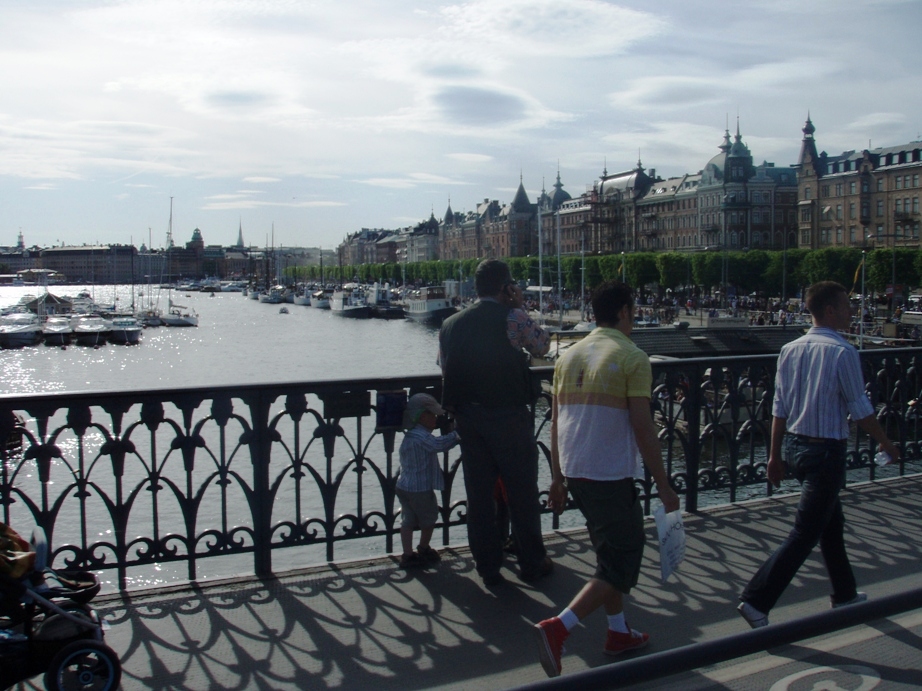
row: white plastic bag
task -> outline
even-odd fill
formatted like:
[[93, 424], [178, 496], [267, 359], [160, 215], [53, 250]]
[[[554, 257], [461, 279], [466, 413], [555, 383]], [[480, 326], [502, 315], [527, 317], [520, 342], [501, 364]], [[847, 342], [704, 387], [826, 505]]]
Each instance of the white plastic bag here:
[[676, 511], [666, 514], [665, 506], [661, 505], [655, 509], [654, 514], [659, 539], [661, 571], [661, 581], [665, 583], [685, 557], [686, 539], [681, 510]]

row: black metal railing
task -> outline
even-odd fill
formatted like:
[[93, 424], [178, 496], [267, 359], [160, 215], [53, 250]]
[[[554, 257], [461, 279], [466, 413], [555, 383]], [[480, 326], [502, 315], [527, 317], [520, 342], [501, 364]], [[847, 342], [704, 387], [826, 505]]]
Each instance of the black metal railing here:
[[[231, 572], [272, 573], [274, 556], [286, 548], [309, 548], [309, 553], [297, 552], [299, 563], [331, 561], [356, 541], [390, 553], [398, 528], [394, 489], [400, 464], [395, 450], [398, 429], [387, 425], [389, 392], [439, 394], [441, 382], [437, 376], [410, 377], [147, 391], [0, 396], [0, 482], [0, 517], [26, 534], [36, 523], [45, 529], [56, 565], [93, 570], [116, 570], [119, 588], [125, 588], [129, 571], [168, 564], [184, 565], [182, 578], [197, 579], [202, 561], [225, 557], [236, 558]], [[669, 473], [689, 512], [701, 506], [772, 494], [765, 472], [776, 357], [744, 357], [655, 362], [652, 404]], [[876, 468], [867, 436], [853, 432], [848, 459], [850, 482], [915, 469], [920, 455], [920, 349], [880, 350], [862, 352], [868, 394], [890, 436], [899, 440], [905, 456], [898, 467]], [[465, 521], [466, 506], [458, 450], [443, 454], [445, 488], [441, 496], [440, 538], [445, 545]], [[536, 438], [543, 453], [542, 483], [549, 479], [549, 396], [544, 393], [534, 406]], [[545, 509], [545, 529], [579, 524], [575, 511], [557, 517]], [[656, 494], [648, 476], [637, 481], [647, 513]], [[554, 372], [549, 367], [532, 369], [533, 376], [547, 382]]]

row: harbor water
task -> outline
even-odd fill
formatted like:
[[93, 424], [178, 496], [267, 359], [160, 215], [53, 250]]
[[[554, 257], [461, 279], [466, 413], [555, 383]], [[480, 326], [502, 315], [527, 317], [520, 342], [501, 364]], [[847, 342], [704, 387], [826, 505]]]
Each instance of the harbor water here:
[[[106, 345], [96, 349], [72, 345], [62, 348], [40, 346], [0, 351], [0, 393], [34, 393], [144, 389], [302, 381], [437, 373], [437, 330], [404, 320], [352, 320], [335, 317], [330, 311], [287, 304], [288, 314], [279, 313], [280, 307], [245, 298], [239, 293], [173, 293], [172, 300], [199, 313], [199, 327], [161, 327], [145, 329], [139, 346]], [[104, 286], [92, 290], [99, 305], [131, 306], [130, 286]], [[0, 307], [17, 303], [24, 294], [39, 292], [35, 287], [0, 287]], [[51, 290], [56, 295], [75, 295], [88, 286], [62, 286]], [[169, 298], [164, 290], [160, 300], [164, 308]]]

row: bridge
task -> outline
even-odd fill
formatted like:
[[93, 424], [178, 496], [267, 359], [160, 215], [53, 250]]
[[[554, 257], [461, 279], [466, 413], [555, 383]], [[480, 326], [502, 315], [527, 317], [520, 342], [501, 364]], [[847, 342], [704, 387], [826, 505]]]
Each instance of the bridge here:
[[[458, 456], [443, 457], [446, 484], [437, 536], [446, 556], [435, 570], [405, 574], [390, 556], [398, 526], [393, 490], [398, 467], [389, 401], [423, 390], [438, 394], [438, 377], [411, 377], [175, 390], [0, 397], [0, 438], [11, 440], [0, 454], [0, 505], [4, 521], [24, 532], [39, 523], [49, 536], [55, 566], [100, 571], [109, 591], [98, 603], [113, 627], [107, 638], [125, 662], [126, 688], [322, 688], [471, 686], [499, 689], [541, 680], [527, 626], [560, 610], [593, 568], [593, 557], [575, 510], [543, 516], [550, 553], [558, 565], [554, 575], [533, 588], [513, 579], [503, 590], [484, 590], [463, 544], [465, 504]], [[640, 586], [631, 600], [630, 621], [653, 636], [650, 654], [748, 632], [732, 607], [743, 583], [788, 529], [796, 483], [788, 481], [777, 494], [765, 480], [765, 459], [775, 358], [763, 356], [657, 362], [652, 402], [670, 475], [688, 513], [689, 554], [676, 580], [660, 585], [655, 550], [648, 551]], [[876, 468], [868, 439], [857, 432], [849, 442], [849, 489], [844, 495], [858, 580], [874, 599], [916, 587], [919, 561], [919, 488], [918, 349], [863, 352], [868, 394], [889, 434], [901, 442], [905, 458], [898, 467]], [[771, 618], [788, 622], [827, 608], [821, 564], [810, 562]], [[605, 625], [590, 617], [568, 642], [565, 675], [605, 665], [597, 638]], [[547, 459], [547, 406], [544, 397], [534, 405], [536, 435]], [[649, 478], [637, 481], [647, 512], [656, 500]], [[739, 662], [696, 674], [739, 675]], [[898, 626], [918, 634], [919, 623], [908, 613]], [[536, 379], [550, 379], [550, 369], [532, 370]]]

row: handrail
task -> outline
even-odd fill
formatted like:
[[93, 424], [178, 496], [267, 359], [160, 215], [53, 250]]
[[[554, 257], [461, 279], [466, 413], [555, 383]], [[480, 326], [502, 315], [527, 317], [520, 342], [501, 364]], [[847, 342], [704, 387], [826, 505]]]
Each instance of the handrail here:
[[[234, 565], [234, 572], [273, 573], [273, 553], [290, 548], [310, 548], [298, 556], [310, 563], [335, 560], [337, 547], [347, 541], [372, 540], [376, 549], [392, 552], [399, 528], [397, 428], [383, 421], [389, 392], [441, 394], [441, 377], [424, 375], [151, 390], [0, 395], [0, 520], [25, 531], [38, 524], [47, 533], [51, 564], [64, 568], [117, 571], [120, 588], [126, 586], [128, 569], [166, 563], [184, 563], [191, 581], [205, 560], [230, 556], [249, 560]], [[651, 403], [669, 476], [687, 511], [696, 511], [704, 496], [712, 505], [773, 494], [765, 473], [777, 357], [762, 355], [654, 362]], [[914, 472], [922, 455], [922, 348], [861, 352], [867, 394], [883, 426], [904, 452], [895, 473]], [[459, 450], [441, 456], [445, 487], [441, 493], [437, 539], [447, 545], [467, 518]], [[544, 393], [532, 409], [536, 437], [542, 456], [540, 471], [545, 530], [555, 530], [568, 521], [545, 508], [549, 478], [549, 394]], [[850, 481], [866, 481], [893, 474], [874, 465], [870, 438], [858, 429], [850, 438], [847, 460]], [[655, 484], [645, 476], [635, 481], [645, 512], [649, 514], [657, 497]], [[545, 385], [554, 374], [551, 367], [535, 367], [531, 375]]]
[[922, 608], [922, 587], [854, 605], [840, 608], [722, 638], [646, 655], [630, 660], [516, 687], [516, 691], [549, 691], [553, 689], [578, 689], [588, 691], [618, 688], [675, 675], [825, 634], [913, 610]]

